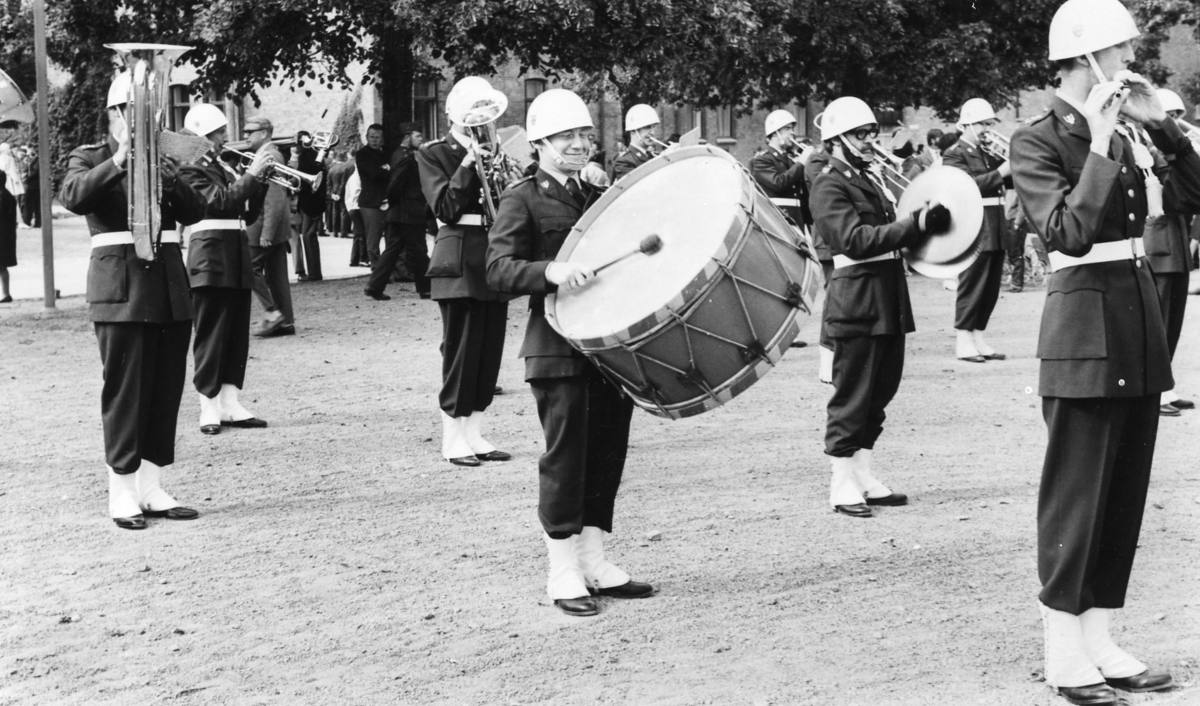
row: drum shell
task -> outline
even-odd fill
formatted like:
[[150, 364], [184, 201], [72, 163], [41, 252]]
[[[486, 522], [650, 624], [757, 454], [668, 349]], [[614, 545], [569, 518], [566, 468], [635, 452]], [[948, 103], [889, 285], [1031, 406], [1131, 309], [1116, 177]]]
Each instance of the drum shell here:
[[[688, 417], [712, 409], [735, 397], [761, 378], [781, 358], [811, 312], [819, 284], [819, 267], [807, 242], [743, 171], [741, 206], [720, 247], [677, 296], [660, 309], [623, 330], [599, 337], [576, 339], [564, 333], [564, 337], [625, 390], [638, 406], [653, 414], [670, 418]], [[572, 242], [569, 238], [558, 258], [569, 261]], [[553, 296], [547, 300], [548, 319], [555, 325]], [[713, 151], [710, 146], [689, 149]], [[588, 225], [581, 221], [581, 233]]]

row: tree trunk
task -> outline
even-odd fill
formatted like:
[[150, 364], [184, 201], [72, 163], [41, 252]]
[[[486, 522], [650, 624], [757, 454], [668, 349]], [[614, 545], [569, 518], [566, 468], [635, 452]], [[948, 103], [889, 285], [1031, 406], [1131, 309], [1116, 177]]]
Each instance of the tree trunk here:
[[385, 149], [389, 154], [397, 147], [402, 136], [400, 129], [401, 123], [413, 121], [413, 81], [415, 60], [413, 56], [411, 36], [402, 29], [390, 27], [383, 30], [377, 39], [382, 52], [381, 59], [382, 70], [377, 78], [380, 103], [382, 108], [382, 122], [385, 132]]

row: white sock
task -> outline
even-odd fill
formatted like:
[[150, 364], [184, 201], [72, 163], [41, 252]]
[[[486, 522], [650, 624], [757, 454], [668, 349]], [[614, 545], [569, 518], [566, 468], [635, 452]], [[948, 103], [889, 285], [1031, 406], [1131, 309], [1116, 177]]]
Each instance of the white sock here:
[[1173, 403], [1181, 398], [1172, 389], [1161, 393], [1160, 400], [1160, 404], [1164, 405]]
[[232, 384], [222, 384], [218, 397], [222, 421], [241, 421], [256, 417], [253, 413], [245, 409], [238, 401], [238, 387]]
[[1085, 651], [1081, 623], [1079, 616], [1049, 608], [1039, 602], [1039, 607], [1043, 618], [1045, 651], [1045, 679], [1048, 684], [1057, 687], [1076, 687], [1104, 683], [1103, 677]]
[[956, 357], [960, 359], [967, 358], [980, 355], [980, 351], [976, 346], [972, 332], [968, 330], [956, 329]]
[[975, 347], [981, 355], [988, 356], [994, 355], [997, 352], [984, 341], [984, 332], [981, 330], [973, 330], [971, 333]]
[[142, 509], [159, 511], [168, 510], [179, 506], [178, 502], [160, 487], [162, 467], [143, 459], [142, 464], [137, 473], [137, 485], [139, 496], [139, 504]]
[[826, 383], [832, 383], [833, 377], [834, 350], [819, 345], [819, 381]]
[[477, 411], [466, 417], [462, 418], [463, 429], [467, 443], [474, 454], [485, 454], [496, 450], [496, 447], [484, 439], [481, 434], [481, 422], [486, 413]]
[[855, 472], [855, 458], [851, 457], [830, 457], [832, 469], [830, 492], [830, 505], [834, 507], [841, 505], [852, 505], [864, 503], [861, 489], [858, 485]]
[[585, 581], [594, 588], [610, 588], [623, 585], [630, 581], [630, 575], [607, 560], [604, 555], [603, 546], [603, 530], [597, 527], [583, 527], [581, 534], [576, 539], [576, 552]]
[[199, 394], [201, 411], [200, 414], [200, 426], [204, 426], [219, 425], [221, 421], [221, 409], [218, 397], [208, 398], [201, 393]]
[[1105, 677], [1119, 678], [1137, 675], [1147, 670], [1146, 665], [1119, 648], [1112, 640], [1110, 634], [1110, 624], [1113, 611], [1109, 609], [1092, 608], [1079, 616], [1082, 630], [1084, 648], [1087, 655]]
[[465, 429], [465, 417], [451, 417], [442, 410], [443, 432], [442, 453], [444, 458], [449, 459], [473, 456], [474, 452], [467, 439]]
[[867, 498], [881, 498], [891, 495], [892, 491], [873, 476], [871, 469], [873, 458], [873, 450], [867, 449], [859, 449], [853, 456], [855, 463], [854, 469], [857, 484]]
[[109, 513], [111, 518], [123, 518], [134, 517], [142, 514], [139, 502], [137, 471], [131, 474], [118, 474], [112, 467], [107, 467], [109, 483]]
[[577, 534], [566, 539], [556, 540], [544, 534], [549, 560], [549, 567], [547, 587], [547, 594], [552, 600], [581, 598], [589, 595], [579, 563], [576, 548]]

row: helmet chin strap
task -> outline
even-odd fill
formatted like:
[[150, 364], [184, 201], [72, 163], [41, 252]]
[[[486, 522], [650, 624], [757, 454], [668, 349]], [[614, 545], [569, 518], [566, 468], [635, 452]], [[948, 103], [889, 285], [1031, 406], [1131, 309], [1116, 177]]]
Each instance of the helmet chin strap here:
[[860, 170], [870, 165], [871, 159], [867, 158], [861, 151], [856, 148], [846, 140], [844, 134], [840, 134], [838, 138], [842, 145], [844, 150], [851, 159], [850, 162], [853, 167]]
[[582, 170], [587, 163], [587, 154], [581, 155], [578, 160], [571, 160], [562, 155], [547, 139], [543, 141], [544, 148], [548, 150], [553, 160], [558, 167], [573, 174]]

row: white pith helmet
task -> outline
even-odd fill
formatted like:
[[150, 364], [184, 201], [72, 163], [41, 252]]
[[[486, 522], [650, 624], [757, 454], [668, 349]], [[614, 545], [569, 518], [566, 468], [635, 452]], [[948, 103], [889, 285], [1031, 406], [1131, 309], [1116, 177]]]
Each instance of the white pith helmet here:
[[964, 126], [974, 124], [985, 120], [996, 119], [996, 115], [989, 102], [981, 98], [971, 98], [962, 105], [958, 122], [959, 125]]
[[184, 120], [184, 127], [191, 132], [198, 136], [204, 137], [217, 130], [228, 125], [228, 121], [224, 113], [214, 105], [206, 103], [200, 103], [192, 106], [187, 113]]
[[123, 71], [116, 76], [112, 82], [108, 91], [106, 108], [112, 108], [124, 104], [128, 102], [128, 95], [131, 84], [131, 79], [128, 71]]
[[447, 96], [446, 105], [446, 112], [452, 123], [463, 125], [476, 126], [495, 121], [507, 108], [508, 100], [506, 95], [494, 89], [487, 80], [480, 77], [470, 76], [458, 81]]
[[570, 90], [562, 89], [550, 89], [539, 94], [529, 106], [526, 127], [527, 139], [531, 142], [568, 130], [583, 127], [594, 127], [588, 107], [579, 96]]
[[662, 122], [661, 121], [655, 109], [651, 106], [647, 104], [638, 104], [631, 107], [628, 111], [625, 118], [625, 131], [632, 131], [655, 124]]
[[861, 99], [854, 97], [841, 97], [831, 102], [819, 117], [819, 122], [817, 126], [821, 131], [821, 141], [826, 141], [851, 130], [861, 127], [878, 123], [870, 107]]
[[1134, 19], [1126, 7], [1117, 0], [1067, 0], [1056, 12], [1051, 23], [1049, 33], [1049, 60], [1056, 61], [1081, 56], [1123, 43], [1140, 35]]
[[796, 124], [797, 120], [789, 111], [780, 109], [772, 112], [766, 117], [764, 124], [764, 131], [766, 136], [769, 137], [779, 130], [791, 124]]
[[1165, 112], [1178, 111], [1187, 111], [1180, 96], [1170, 89], [1158, 88], [1157, 93], [1161, 104]]

